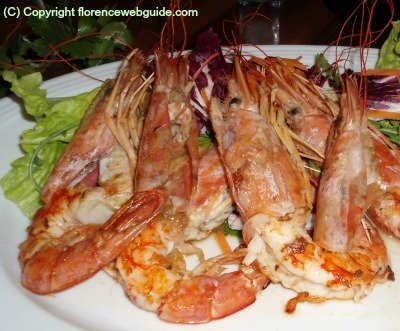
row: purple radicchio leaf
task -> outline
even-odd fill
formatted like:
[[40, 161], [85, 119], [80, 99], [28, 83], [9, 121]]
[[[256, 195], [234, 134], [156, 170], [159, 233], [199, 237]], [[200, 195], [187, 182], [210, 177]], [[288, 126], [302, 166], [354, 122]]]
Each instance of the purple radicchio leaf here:
[[[199, 91], [204, 88], [209, 87], [211, 88], [211, 96], [223, 99], [227, 92], [227, 83], [232, 71], [232, 64], [227, 63], [223, 55], [220, 41], [217, 35], [213, 31], [211, 28], [208, 31], [198, 36], [196, 45], [192, 52], [188, 55], [189, 63], [189, 74], [193, 77], [206, 61], [208, 61], [205, 72], [200, 73], [195, 80], [196, 86]], [[211, 123], [203, 106], [201, 100], [197, 100], [199, 96], [193, 88], [190, 95], [192, 101], [195, 105], [196, 109], [194, 113], [198, 124], [199, 132], [203, 133], [212, 134], [212, 128]]]
[[[203, 63], [216, 53], [219, 54], [208, 62], [208, 72], [214, 84], [220, 85], [218, 88], [212, 89], [212, 96], [224, 98], [226, 94], [226, 85], [232, 71], [232, 63], [227, 63], [223, 55], [220, 41], [217, 35], [210, 28], [208, 31], [198, 36], [196, 46], [189, 56], [189, 74], [193, 76], [196, 73]], [[208, 81], [205, 73], [203, 71], [195, 80], [197, 87], [200, 89], [208, 86]]]
[[368, 93], [367, 97], [368, 99], [368, 107], [372, 109], [389, 109], [394, 104], [400, 105], [400, 77], [396, 76], [369, 76], [367, 81]]
[[210, 119], [208, 118], [201, 112], [197, 109], [196, 110], [195, 108], [194, 113], [197, 123], [198, 129], [200, 133], [204, 133], [211, 134], [212, 130], [212, 125]]
[[226, 83], [222, 83], [218, 82], [214, 84], [212, 91], [212, 96], [218, 98], [222, 100], [226, 96], [227, 92], [227, 87]]
[[305, 73], [306, 78], [313, 81], [317, 86], [322, 87], [325, 83], [327, 79], [327, 78], [322, 75], [320, 71], [315, 64], [309, 68]]
[[[190, 97], [191, 101], [195, 104], [195, 108], [194, 113], [196, 119], [198, 130], [201, 133], [205, 133], [210, 134], [212, 131], [212, 127], [210, 119], [203, 113], [204, 109], [203, 107], [197, 98], [196, 94], [195, 89], [192, 89], [190, 93]], [[199, 109], [203, 109], [202, 113]]]

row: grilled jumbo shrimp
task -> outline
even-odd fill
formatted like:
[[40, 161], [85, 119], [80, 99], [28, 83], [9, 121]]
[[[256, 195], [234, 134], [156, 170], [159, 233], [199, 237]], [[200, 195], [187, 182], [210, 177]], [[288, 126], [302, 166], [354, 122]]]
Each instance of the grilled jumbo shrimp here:
[[[158, 187], [164, 189], [167, 195], [167, 201], [157, 220], [141, 233], [118, 258], [116, 265], [121, 275], [121, 280], [128, 296], [135, 304], [144, 309], [157, 312], [162, 319], [172, 322], [183, 323], [199, 323], [226, 316], [254, 302], [257, 285], [241, 271], [219, 276], [219, 271], [212, 275], [198, 274], [194, 277], [186, 268], [184, 255], [198, 254], [200, 261], [203, 257], [201, 250], [186, 242], [189, 239], [200, 239], [221, 223], [232, 208], [229, 196], [226, 191], [225, 176], [217, 154], [213, 148], [198, 159], [197, 127], [188, 98], [188, 66], [186, 57], [170, 58], [158, 52], [156, 56], [156, 79], [143, 132], [136, 171], [135, 190], [140, 191]], [[237, 290], [237, 294], [230, 291], [230, 287]]]
[[367, 200], [367, 187], [368, 183], [367, 176], [368, 162], [373, 159], [367, 155], [372, 155], [372, 147], [370, 138], [367, 132], [366, 114], [362, 107], [361, 100], [357, 100], [357, 87], [351, 79], [347, 79], [347, 91], [341, 96], [341, 118], [335, 123], [337, 127], [332, 127], [332, 141], [328, 146], [324, 163], [323, 170], [318, 189], [314, 233], [313, 239], [320, 246], [330, 251], [337, 252], [346, 252], [353, 237], [368, 207]]
[[[297, 72], [284, 61], [253, 59], [266, 70], [267, 81], [275, 96], [275, 99], [283, 109], [287, 123], [302, 142], [299, 146], [299, 150], [303, 151], [306, 155], [314, 157], [318, 160], [323, 160], [330, 129], [337, 114], [337, 108], [334, 101], [325, 96], [321, 89], [303, 77], [303, 72]], [[373, 157], [377, 164], [377, 168], [368, 168], [369, 181], [374, 181], [381, 188], [376, 193], [376, 197], [372, 199], [367, 213], [375, 223], [387, 233], [400, 237], [400, 192], [398, 176], [400, 172], [400, 152], [397, 146], [390, 144], [378, 131], [369, 129], [369, 133], [373, 148]]]
[[[259, 112], [269, 112], [259, 108], [258, 98], [248, 87], [249, 76], [245, 77], [238, 60], [235, 60], [235, 75], [229, 85], [228, 98], [222, 106], [218, 100], [213, 100], [211, 113], [213, 126], [217, 136], [219, 149], [226, 167], [232, 194], [245, 222], [243, 233], [249, 252], [245, 260], [245, 264], [257, 260], [265, 269], [272, 281], [279, 282], [284, 286], [300, 293], [304, 292], [321, 300], [333, 298], [358, 300], [367, 294], [375, 283], [386, 279], [388, 270], [386, 249], [376, 230], [366, 223], [356, 222], [355, 233], [345, 253], [335, 253], [318, 246], [307, 233], [304, 226], [311, 207], [307, 196], [305, 178], [301, 173], [268, 122]], [[337, 127], [336, 137], [329, 148], [330, 152], [335, 153], [335, 144], [341, 141], [337, 137], [346, 136], [347, 125], [343, 123]], [[337, 207], [352, 210], [354, 206], [349, 195], [343, 194], [342, 199]], [[345, 188], [349, 179], [344, 176], [332, 178], [327, 173], [325, 180], [336, 181], [336, 186]], [[361, 182], [356, 189], [357, 195], [363, 198], [365, 189], [363, 171], [356, 180]], [[344, 121], [353, 121], [354, 110], [342, 109]], [[362, 145], [352, 146], [360, 150], [354, 156], [361, 154]], [[351, 98], [355, 88], [349, 88]], [[331, 155], [331, 162], [335, 161], [335, 155]], [[352, 158], [354, 154], [345, 154]], [[350, 104], [343, 103], [344, 108]], [[235, 90], [235, 86], [241, 89]]]
[[[93, 253], [102, 255], [102, 248], [110, 251], [108, 261], [115, 259], [118, 254], [138, 231], [126, 232], [130, 229], [141, 229], [145, 226], [135, 225], [134, 220], [127, 219], [122, 213], [126, 209], [128, 214], [132, 208], [127, 205], [119, 212], [120, 207], [133, 196], [133, 183], [128, 156], [116, 142], [104, 119], [106, 111], [113, 113], [119, 112], [121, 107], [132, 108], [132, 98], [124, 97], [136, 92], [142, 81], [140, 75], [144, 65], [144, 57], [139, 51], [135, 51], [127, 59], [123, 65], [118, 79], [119, 85], [115, 86], [110, 96], [110, 82], [106, 83], [96, 100], [88, 110], [72, 140], [68, 145], [49, 179], [43, 192], [44, 207], [37, 212], [30, 227], [27, 240], [21, 244], [20, 259], [23, 270], [23, 285], [34, 291], [43, 293], [56, 291], [72, 285], [85, 277], [86, 271], [78, 272], [78, 266], [71, 266], [70, 280], [60, 274], [55, 276], [57, 272], [66, 273], [67, 264], [59, 260], [64, 256], [75, 263], [80, 250], [85, 245], [91, 246], [98, 245], [98, 252], [91, 247]], [[93, 256], [91, 261], [88, 257], [81, 259], [85, 263], [100, 268], [107, 262], [98, 260]], [[111, 245], [114, 234], [121, 243], [115, 242], [115, 249], [105, 243], [97, 242], [100, 236], [109, 237]], [[35, 273], [38, 268], [48, 264], [49, 273], [40, 280]], [[155, 214], [143, 209], [143, 215], [137, 214], [138, 220], [148, 223], [144, 218], [146, 211], [149, 219]], [[141, 197], [138, 202], [130, 200], [133, 207], [138, 203], [143, 204]], [[154, 211], [160, 207], [161, 202], [157, 203], [153, 207]], [[53, 282], [56, 284], [42, 285], [43, 281]], [[119, 228], [126, 223], [126, 229]], [[55, 275], [51, 277], [52, 269]], [[125, 232], [126, 238], [121, 237]], [[150, 193], [149, 198], [154, 200]], [[120, 235], [117, 231], [123, 231]], [[127, 222], [132, 220], [133, 224]]]
[[[63, 229], [67, 223], [69, 229], [79, 224], [94, 223], [103, 223], [126, 201], [133, 195], [132, 157], [120, 142], [122, 124], [114, 124], [113, 117], [120, 121], [122, 110], [129, 111], [128, 117], [135, 119], [136, 127], [131, 127], [130, 131], [137, 131], [135, 134], [140, 136], [141, 126], [140, 111], [137, 111], [138, 104], [135, 97], [143, 84], [141, 74], [145, 64], [144, 55], [136, 49], [128, 56], [123, 64], [118, 78], [115, 84], [109, 81], [105, 84], [97, 97], [87, 111], [72, 139], [65, 149], [42, 191], [42, 198], [45, 203], [44, 208], [34, 218], [40, 218], [49, 223], [62, 224]], [[62, 234], [63, 230], [59, 230], [58, 235]]]
[[22, 285], [31, 291], [40, 294], [49, 294], [65, 289], [90, 277], [112, 261], [122, 252], [129, 242], [143, 230], [156, 215], [164, 200], [164, 192], [155, 190], [137, 194], [125, 203], [106, 223], [99, 227], [83, 225], [64, 232], [61, 236], [52, 236], [51, 230], [39, 222], [34, 222], [29, 231], [29, 239], [22, 244], [19, 258], [22, 269]]
[[[119, 84], [114, 84], [110, 81], [106, 82], [103, 87], [86, 112], [73, 138], [63, 152], [57, 164], [49, 177], [41, 194], [42, 199], [45, 203], [49, 203], [54, 195], [55, 195], [64, 188], [74, 186], [81, 182], [96, 182], [98, 171], [98, 160], [109, 152], [118, 144], [104, 119], [106, 110], [113, 116], [117, 114], [118, 109], [125, 108], [129, 109], [132, 102], [132, 96], [142, 83], [140, 75], [145, 64], [145, 60], [143, 54], [138, 50], [134, 50], [126, 59], [121, 67], [118, 80]], [[131, 96], [126, 98], [126, 94]]]

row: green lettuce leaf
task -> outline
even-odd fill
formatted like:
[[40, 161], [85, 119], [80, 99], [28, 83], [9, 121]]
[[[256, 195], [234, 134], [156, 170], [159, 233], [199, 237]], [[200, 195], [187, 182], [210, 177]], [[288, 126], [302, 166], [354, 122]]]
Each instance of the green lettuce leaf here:
[[381, 120], [377, 121], [370, 121], [370, 124], [371, 123], [376, 127], [393, 142], [398, 145], [400, 146], [400, 121], [396, 120]]
[[212, 138], [209, 134], [205, 133], [201, 134], [200, 134], [198, 139], [199, 147], [203, 150], [205, 151], [209, 149], [212, 145]]
[[392, 30], [388, 38], [384, 43], [380, 50], [379, 57], [377, 63], [376, 68], [393, 68], [400, 67], [400, 21], [393, 21], [392, 24]]
[[223, 224], [222, 225], [223, 231], [225, 236], [231, 235], [230, 236], [242, 237], [242, 230], [238, 230], [232, 229], [229, 225], [228, 220], [225, 220]]
[[73, 97], [57, 98], [48, 98], [45, 90], [40, 88], [42, 77], [40, 73], [36, 73], [19, 78], [12, 72], [7, 71], [3, 73], [3, 78], [12, 84], [11, 90], [23, 100], [26, 112], [34, 118], [36, 122], [34, 127], [23, 132], [21, 136], [21, 146], [24, 156], [12, 162], [12, 168], [0, 181], [2, 187], [6, 197], [16, 203], [26, 216], [31, 218], [42, 203], [40, 197], [40, 191], [66, 145], [72, 137], [90, 103], [100, 89], [96, 89]]
[[[376, 68], [400, 68], [400, 20], [392, 22], [392, 29], [388, 38], [384, 43], [380, 50], [379, 57], [377, 63]], [[400, 146], [400, 122], [397, 120], [381, 120], [379, 121], [369, 121], [376, 127], [394, 143]]]

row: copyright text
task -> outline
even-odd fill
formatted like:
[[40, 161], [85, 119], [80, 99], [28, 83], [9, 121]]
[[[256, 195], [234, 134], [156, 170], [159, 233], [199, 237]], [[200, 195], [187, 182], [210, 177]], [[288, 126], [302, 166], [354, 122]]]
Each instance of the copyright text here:
[[160, 8], [156, 7], [155, 9], [140, 9], [136, 7], [132, 9], [88, 9], [84, 7], [73, 8], [63, 7], [62, 8], [56, 7], [53, 9], [39, 9], [32, 7], [23, 7], [23, 8], [12, 6], [3, 8], [3, 14], [5, 18], [18, 18], [22, 15], [29, 17], [45, 18], [54, 17], [58, 18], [71, 17], [100, 17], [104, 16], [123, 17], [139, 17], [147, 19], [146, 18], [160, 16], [158, 17], [173, 16], [198, 16], [198, 11], [193, 9], [186, 9], [173, 11], [164, 7]]

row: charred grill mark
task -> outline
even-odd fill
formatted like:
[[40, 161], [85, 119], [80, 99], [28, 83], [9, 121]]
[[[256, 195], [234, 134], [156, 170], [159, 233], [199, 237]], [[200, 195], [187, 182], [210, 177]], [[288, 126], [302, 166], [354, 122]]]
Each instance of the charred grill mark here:
[[395, 275], [393, 271], [389, 265], [387, 268], [388, 278], [388, 280], [393, 281], [395, 281]]
[[306, 257], [312, 259], [313, 253], [313, 244], [309, 243], [305, 238], [301, 237], [297, 237], [292, 243], [285, 246], [282, 251], [285, 255], [284, 259], [289, 261], [295, 266], [299, 268], [304, 268], [304, 261]]
[[290, 244], [286, 245], [282, 250], [282, 252], [284, 252], [288, 254], [304, 254], [307, 250], [307, 246], [311, 244], [303, 237], [298, 237], [295, 241]]

